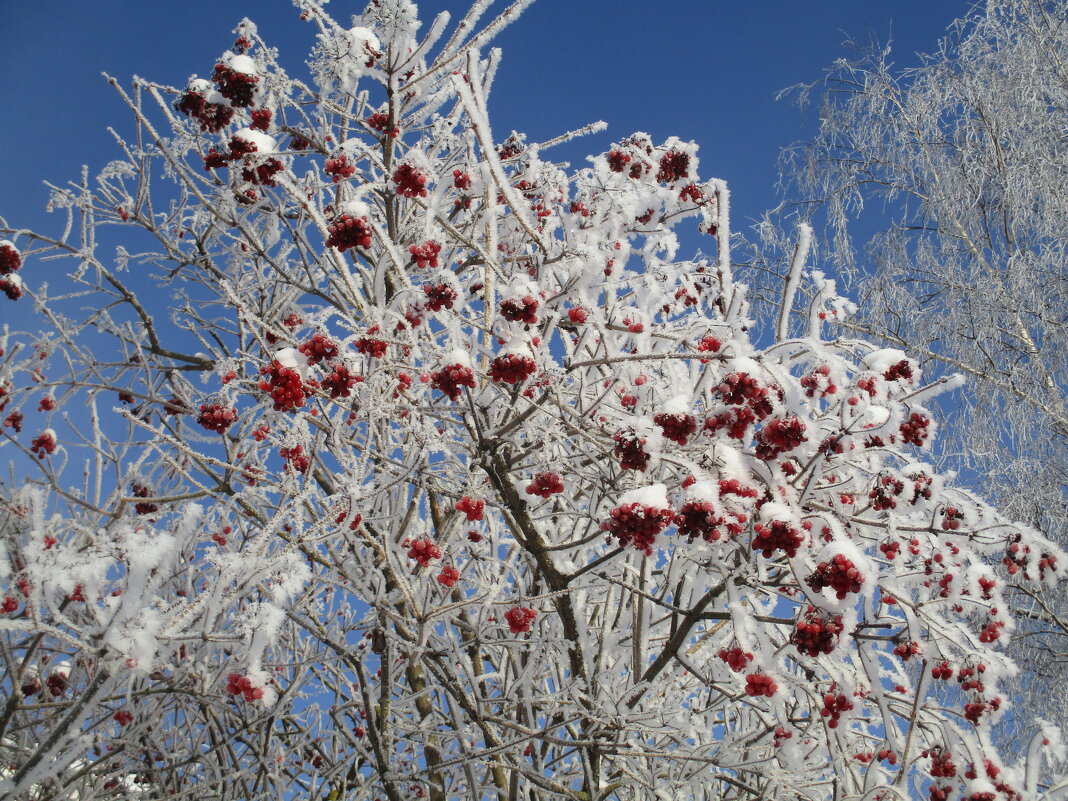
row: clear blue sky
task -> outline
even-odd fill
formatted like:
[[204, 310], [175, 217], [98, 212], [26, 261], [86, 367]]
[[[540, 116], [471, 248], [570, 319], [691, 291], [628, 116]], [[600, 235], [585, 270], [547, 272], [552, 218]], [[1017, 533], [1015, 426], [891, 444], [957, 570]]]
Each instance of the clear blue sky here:
[[[600, 118], [610, 123], [608, 132], [581, 142], [563, 158], [603, 150], [610, 141], [643, 129], [659, 140], [674, 134], [702, 145], [702, 176], [726, 178], [732, 188], [735, 231], [775, 203], [776, 159], [781, 148], [813, 132], [817, 120], [773, 96], [785, 86], [818, 79], [833, 60], [850, 54], [843, 40], [894, 39], [896, 62], [903, 67], [916, 63], [915, 51], [931, 51], [949, 23], [973, 5], [967, 0], [657, 0], [538, 0], [497, 42], [505, 56], [491, 100], [495, 136], [502, 140], [512, 128], [527, 132], [537, 141]], [[6, 4], [0, 62], [4, 119], [0, 129], [0, 215], [15, 225], [57, 231], [63, 220], [42, 213], [48, 195], [40, 182], [76, 179], [83, 162], [95, 172], [117, 153], [105, 126], [132, 131], [128, 114], [99, 73], [105, 71], [124, 81], [134, 74], [182, 87], [191, 74], [208, 75], [220, 53], [231, 46], [234, 23], [247, 14], [297, 73], [315, 33], [287, 0], [153, 0], [49, 0]], [[467, 0], [427, 0], [419, 5], [425, 21], [443, 9], [457, 14], [467, 8]], [[363, 0], [334, 0], [329, 9], [340, 18], [362, 10]], [[9, 306], [0, 305], [0, 318], [11, 312]]]

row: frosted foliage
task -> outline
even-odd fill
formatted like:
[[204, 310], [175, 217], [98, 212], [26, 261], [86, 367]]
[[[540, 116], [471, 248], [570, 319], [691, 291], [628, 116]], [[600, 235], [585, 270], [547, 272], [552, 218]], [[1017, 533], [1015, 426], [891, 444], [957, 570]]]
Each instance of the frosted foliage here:
[[[849, 329], [907, 351], [935, 377], [961, 371], [972, 384], [946, 428], [946, 453], [1007, 513], [1041, 528], [1056, 542], [1068, 542], [1068, 254], [1068, 192], [1063, 110], [1068, 100], [1065, 64], [1068, 57], [1068, 3], [1063, 0], [991, 0], [961, 21], [921, 68], [904, 72], [892, 68], [888, 52], [870, 52], [832, 72], [820, 115], [822, 127], [812, 147], [792, 151], [785, 162], [797, 200], [827, 198], [829, 255], [865, 277], [859, 294], [868, 299]], [[1068, 716], [1068, 689], [1063, 668], [1068, 634], [1068, 610], [1060, 593], [1033, 598], [1027, 588], [1018, 601], [1051, 636], [1023, 638], [1027, 658], [1041, 667], [1029, 676], [1036, 712]], [[849, 223], [867, 205], [867, 224], [882, 207], [887, 227], [857, 255]]]
[[[830, 281], [814, 280], [821, 306], [805, 338], [762, 337], [731, 267], [725, 183], [700, 177], [696, 144], [638, 134], [615, 141], [577, 170], [549, 160], [553, 150], [517, 134], [495, 140], [484, 104], [494, 65], [478, 51], [527, 5], [517, 2], [479, 31], [480, 4], [463, 20], [419, 27], [411, 2], [380, 0], [343, 25], [306, 0], [300, 13], [318, 32], [313, 86], [290, 80], [248, 23], [236, 45], [258, 71], [214, 70], [213, 84], [233, 102], [146, 82], [123, 94], [137, 126], [128, 169], [109, 165], [95, 183], [55, 189], [56, 206], [71, 217], [61, 240], [0, 222], [0, 264], [47, 313], [44, 335], [1, 335], [0, 408], [2, 444], [22, 482], [0, 485], [0, 680], [7, 700], [0, 715], [0, 797], [41, 799], [186, 798], [267, 799], [835, 799], [933, 797], [1013, 799], [1059, 755], [1052, 727], [1021, 757], [992, 745], [1014, 701], [1005, 688], [1017, 669], [1001, 649], [1018, 624], [1005, 595], [1004, 570], [1032, 587], [1056, 585], [1067, 557], [1033, 529], [1016, 524], [925, 462], [937, 433], [929, 411], [943, 383], [925, 384], [915, 360], [854, 338], [823, 339], [819, 313], [847, 308]], [[48, 265], [73, 254], [69, 292], [44, 296]], [[713, 259], [675, 257], [685, 230], [701, 236]], [[119, 274], [103, 243], [130, 230]]]

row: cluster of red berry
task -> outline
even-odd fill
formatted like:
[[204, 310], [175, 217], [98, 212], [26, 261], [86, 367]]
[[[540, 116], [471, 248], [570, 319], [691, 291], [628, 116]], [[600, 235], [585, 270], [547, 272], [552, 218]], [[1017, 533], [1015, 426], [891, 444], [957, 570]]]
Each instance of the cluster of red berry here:
[[899, 496], [904, 489], [904, 483], [891, 475], [884, 475], [876, 479], [873, 489], [869, 493], [869, 497], [873, 502], [873, 510], [882, 511], [896, 508], [895, 496]]
[[457, 294], [456, 290], [447, 284], [443, 283], [437, 284], [428, 284], [423, 286], [423, 291], [427, 298], [426, 309], [432, 312], [437, 312], [443, 309], [451, 309], [457, 298]]
[[43, 458], [47, 455], [54, 454], [57, 444], [54, 433], [47, 429], [32, 440], [30, 448], [33, 453], [39, 458]]
[[265, 377], [258, 384], [260, 390], [269, 394], [272, 400], [275, 411], [293, 411], [305, 405], [307, 389], [300, 375], [296, 370], [283, 366], [278, 360], [273, 360], [270, 365], [260, 368], [260, 374]]
[[200, 413], [197, 418], [197, 422], [207, 430], [222, 434], [239, 418], [236, 409], [224, 407], [219, 404], [201, 404], [199, 408]]
[[817, 592], [826, 587], [832, 588], [840, 601], [850, 593], [856, 593], [860, 591], [864, 579], [862, 574], [851, 560], [843, 554], [837, 554], [829, 561], [821, 562], [813, 573], [806, 578], [807, 583]]
[[620, 545], [624, 547], [630, 545], [651, 555], [656, 536], [662, 532], [673, 520], [673, 515], [670, 509], [661, 509], [636, 502], [632, 502], [614, 507], [610, 513], [610, 520], [601, 523], [601, 529], [619, 540]]
[[343, 214], [329, 224], [327, 230], [329, 235], [326, 242], [326, 246], [335, 248], [342, 252], [355, 247], [369, 248], [371, 246], [372, 228], [368, 223], [366, 217], [353, 217], [347, 214]]
[[899, 431], [905, 443], [922, 446], [930, 434], [929, 429], [931, 420], [923, 415], [915, 412], [910, 414], [909, 420], [901, 424]]
[[349, 397], [355, 384], [362, 381], [364, 377], [352, 373], [346, 365], [339, 363], [333, 366], [332, 372], [326, 375], [321, 382], [321, 386], [330, 393], [331, 398]]
[[843, 693], [836, 693], [832, 683], [831, 690], [823, 696], [823, 706], [820, 711], [821, 716], [828, 719], [827, 722], [828, 727], [833, 729], [838, 727], [841, 715], [845, 712], [853, 709], [854, 705], [850, 699]]
[[446, 365], [442, 370], [431, 373], [431, 384], [433, 388], [443, 393], [452, 401], [457, 401], [461, 396], [463, 387], [475, 388], [477, 386], [474, 373], [471, 368], [460, 364]]
[[758, 523], [754, 525], [755, 536], [753, 537], [752, 546], [753, 551], [761, 551], [764, 558], [770, 558], [775, 550], [782, 550], [791, 558], [795, 557], [798, 549], [803, 541], [803, 535], [800, 530], [785, 521], [772, 521], [768, 526]]
[[448, 588], [452, 588], [459, 578], [459, 572], [454, 566], [443, 566], [441, 571], [436, 578], [439, 583]]
[[759, 381], [746, 373], [742, 372], [732, 372], [725, 376], [717, 388], [725, 405], [748, 405], [760, 420], [771, 414], [772, 408], [769, 396], [770, 387], [761, 385]]
[[536, 372], [537, 366], [533, 359], [519, 354], [510, 353], [496, 357], [489, 365], [489, 376], [492, 381], [514, 384], [521, 383]]
[[659, 168], [656, 178], [657, 182], [672, 183], [688, 176], [690, 163], [690, 157], [688, 153], [671, 150], [664, 154], [659, 161]]
[[781, 454], [794, 449], [807, 440], [804, 433], [806, 429], [805, 425], [796, 415], [784, 418], [773, 418], [755, 435], [756, 445], [755, 451], [758, 458], [765, 461], [773, 459]]
[[418, 562], [422, 567], [426, 567], [432, 560], [440, 558], [443, 553], [441, 548], [428, 538], [422, 538], [412, 541], [407, 540], [402, 544], [408, 548], [407, 557]]
[[321, 333], [316, 332], [311, 339], [303, 343], [298, 347], [298, 351], [306, 356], [309, 365], [314, 365], [323, 360], [331, 361], [338, 356], [339, 350], [336, 343]]
[[418, 268], [437, 268], [439, 265], [439, 255], [442, 248], [441, 244], [432, 240], [428, 240], [420, 245], [413, 245], [409, 246], [409, 252], [415, 261]]
[[537, 311], [539, 307], [539, 300], [532, 295], [527, 294], [521, 298], [514, 298], [502, 300], [499, 307], [501, 316], [506, 320], [513, 322], [519, 322], [531, 325], [538, 323]]
[[688, 438], [697, 431], [697, 423], [695, 417], [689, 414], [679, 413], [674, 414], [658, 413], [653, 417], [653, 422], [661, 428], [664, 437], [683, 446], [687, 444]]
[[650, 456], [644, 449], [646, 439], [640, 436], [632, 429], [623, 429], [612, 436], [616, 444], [613, 450], [614, 455], [619, 459], [621, 469], [644, 471], [649, 463]]
[[743, 672], [753, 660], [753, 653], [744, 651], [739, 647], [735, 647], [730, 649], [720, 649], [716, 655], [727, 664], [731, 670], [737, 673]]
[[471, 497], [464, 495], [461, 500], [456, 503], [455, 510], [465, 513], [468, 522], [484, 520], [484, 515], [485, 501], [472, 499]]
[[838, 643], [840, 635], [844, 629], [842, 615], [829, 616], [811, 605], [807, 605], [805, 612], [798, 618], [790, 640], [800, 652], [812, 657], [832, 653]]
[[538, 613], [533, 609], [519, 606], [515, 606], [506, 611], [504, 616], [509, 625], [510, 633], [515, 634], [529, 632], [532, 624]]
[[535, 495], [545, 498], [547, 498], [554, 494], [563, 492], [564, 486], [560, 476], [557, 473], [548, 472], [536, 474], [533, 478], [532, 482], [526, 486], [526, 494]]
[[746, 676], [746, 681], [745, 694], [757, 697], [761, 696], [770, 697], [774, 696], [778, 688], [773, 678], [769, 676], [759, 673], [754, 673]]
[[746, 406], [734, 409], [730, 409], [707, 418], [704, 424], [704, 430], [712, 434], [722, 429], [726, 429], [728, 436], [734, 439], [742, 440], [746, 438], [749, 428], [757, 419], [756, 415], [753, 410]]
[[175, 105], [176, 110], [185, 115], [194, 118], [199, 124], [202, 131], [216, 133], [232, 121], [234, 114], [234, 109], [223, 103], [209, 103], [200, 92], [188, 90]]
[[310, 461], [308, 456], [303, 452], [303, 448], [300, 444], [289, 447], [280, 447], [279, 454], [285, 463], [285, 470], [291, 472], [306, 473], [310, 466]]
[[220, 94], [227, 99], [233, 108], [246, 108], [253, 105], [255, 88], [259, 81], [259, 77], [240, 72], [222, 63], [217, 63], [214, 69], [213, 80], [217, 86]]
[[342, 154], [331, 159], [327, 159], [324, 166], [324, 171], [331, 176], [334, 183], [338, 183], [343, 180], [351, 177], [356, 173], [356, 169], [355, 165], [349, 162], [346, 155]]
[[830, 367], [826, 365], [822, 365], [815, 370], [810, 374], [801, 377], [800, 383], [805, 390], [806, 397], [824, 397], [837, 393], [837, 386], [829, 380], [830, 371]]
[[236, 673], [230, 673], [227, 680], [226, 692], [235, 696], [243, 696], [244, 700], [251, 703], [264, 697], [264, 688], [253, 685], [250, 679], [246, 676]]
[[428, 196], [427, 186], [431, 177], [410, 164], [401, 164], [394, 172], [392, 178], [396, 186], [396, 194], [407, 198], [424, 197]]
[[691, 542], [698, 537], [709, 543], [716, 541], [723, 535], [719, 527], [727, 522], [725, 518], [717, 515], [714, 504], [707, 500], [691, 500], [684, 503], [675, 515], [674, 520], [680, 535], [688, 537]]

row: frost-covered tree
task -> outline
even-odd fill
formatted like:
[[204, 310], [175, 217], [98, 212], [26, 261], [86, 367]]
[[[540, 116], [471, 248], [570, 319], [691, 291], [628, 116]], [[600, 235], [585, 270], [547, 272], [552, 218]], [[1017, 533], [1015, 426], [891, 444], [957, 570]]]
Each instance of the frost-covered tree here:
[[[0, 225], [7, 294], [36, 302], [48, 332], [3, 338], [3, 446], [20, 478], [2, 492], [0, 796], [17, 798], [602, 799], [1014, 799], [1038, 793], [1041, 757], [1062, 752], [1058, 732], [1045, 724], [1025, 757], [997, 752], [990, 734], [1011, 707], [1003, 687], [1017, 669], [1000, 650], [1016, 626], [999, 568], [1037, 585], [1054, 583], [1068, 557], [1034, 530], [1011, 522], [925, 463], [936, 432], [928, 403], [953, 380], [924, 381], [917, 361], [898, 350], [822, 336], [826, 320], [846, 311], [831, 282], [817, 274], [805, 333], [754, 343], [744, 287], [732, 275], [727, 187], [700, 177], [693, 143], [630, 135], [576, 170], [547, 160], [551, 144], [493, 135], [484, 102], [500, 55], [486, 44], [529, 3], [520, 0], [480, 30], [481, 2], [455, 27], [442, 14], [422, 33], [409, 0], [376, 0], [355, 20], [334, 21], [316, 1], [300, 0], [301, 17], [319, 29], [308, 85], [289, 76], [249, 21], [207, 76], [178, 89], [141, 80], [119, 91], [135, 117], [135, 132], [96, 178], [54, 190], [51, 206], [69, 222], [57, 236]], [[675, 228], [703, 235], [715, 258], [680, 259]]]
[[[792, 198], [828, 212], [832, 259], [864, 274], [862, 310], [851, 327], [930, 364], [936, 374], [964, 372], [977, 391], [961, 398], [962, 409], [947, 431], [947, 449], [1008, 514], [1042, 528], [1056, 542], [1068, 541], [1068, 238], [1068, 150], [1065, 146], [1065, 121], [1068, 108], [1068, 3], [1063, 0], [991, 0], [956, 25], [953, 34], [915, 70], [895, 70], [886, 49], [869, 52], [856, 63], [840, 62], [822, 85], [821, 126], [814, 141], [788, 152], [785, 167], [793, 181]], [[1036, 620], [1038, 636], [1028, 638], [1036, 662], [1046, 665], [1035, 688], [1038, 708], [1049, 705], [1052, 679], [1062, 716], [1068, 712], [1068, 694], [1062, 680], [1068, 649], [1068, 608], [1054, 596], [1024, 600]], [[865, 230], [880, 229], [857, 261], [850, 226], [863, 211]]]

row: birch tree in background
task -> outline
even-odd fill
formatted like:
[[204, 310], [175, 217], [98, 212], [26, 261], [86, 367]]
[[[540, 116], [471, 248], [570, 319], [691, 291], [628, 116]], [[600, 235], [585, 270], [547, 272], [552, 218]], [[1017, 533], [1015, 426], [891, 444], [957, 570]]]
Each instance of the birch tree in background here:
[[[1068, 81], [1068, 3], [1058, 0], [992, 0], [956, 25], [951, 35], [914, 70], [895, 70], [887, 50], [871, 50], [855, 63], [838, 62], [824, 82], [802, 88], [802, 100], [812, 91], [820, 92], [820, 130], [814, 141], [794, 147], [783, 157], [790, 201], [799, 202], [803, 217], [827, 213], [827, 258], [860, 283], [861, 309], [847, 327], [906, 351], [938, 373], [963, 373], [976, 391], [963, 395], [946, 431], [947, 451], [967, 482], [996, 498], [1001, 507], [1037, 526], [1062, 543], [1068, 538]], [[1049, 598], [1021, 600], [1037, 617], [1026, 644], [1037, 672], [1036, 709], [1048, 705], [1051, 685], [1060, 711], [1068, 711], [1068, 693], [1059, 679], [1068, 661], [1068, 607]], [[860, 248], [856, 231], [879, 231]]]

